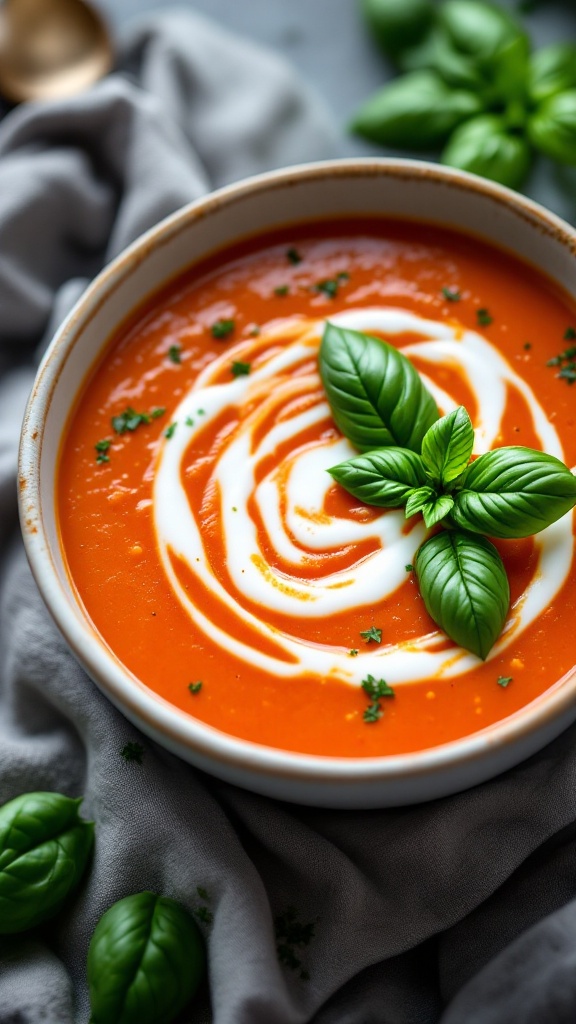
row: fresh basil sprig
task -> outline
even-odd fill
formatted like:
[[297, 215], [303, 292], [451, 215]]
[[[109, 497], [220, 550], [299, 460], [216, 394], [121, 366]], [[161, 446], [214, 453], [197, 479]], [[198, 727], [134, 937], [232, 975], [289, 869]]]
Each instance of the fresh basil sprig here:
[[[546, 528], [576, 506], [576, 477], [559, 459], [542, 452], [519, 446], [502, 447], [471, 460], [475, 434], [467, 411], [462, 405], [439, 419], [434, 401], [406, 357], [383, 341], [327, 324], [321, 346], [319, 361], [321, 374], [336, 423], [347, 438], [359, 447], [386, 445], [341, 463], [329, 470], [334, 479], [359, 500], [378, 507], [405, 508], [406, 517], [421, 513], [428, 529], [441, 524], [447, 529], [428, 539], [418, 551], [414, 566], [424, 601], [432, 618], [453, 640], [484, 659], [504, 625], [511, 595], [503, 563], [495, 547], [479, 533], [505, 539], [527, 537]], [[418, 410], [423, 409], [424, 422], [418, 423]]]
[[439, 417], [437, 406], [412, 364], [394, 347], [376, 338], [327, 323], [320, 348], [319, 359], [320, 376], [336, 423], [343, 434], [362, 452], [387, 446], [400, 446], [419, 453], [424, 434]]
[[33, 792], [20, 795], [0, 807], [0, 934], [11, 934], [24, 931], [45, 921], [57, 913], [82, 876], [93, 845], [94, 824], [80, 818], [78, 811], [82, 801], [52, 792]]
[[356, 112], [350, 130], [384, 146], [417, 149], [444, 146], [440, 156], [442, 162], [486, 177], [513, 188], [521, 187], [530, 170], [535, 149], [558, 163], [576, 164], [576, 45], [558, 42], [532, 54], [529, 37], [513, 14], [486, 0], [447, 0], [434, 6], [426, 0], [362, 0], [362, 10], [374, 38], [404, 75], [385, 85]]
[[106, 911], [97, 924], [90, 943], [88, 957], [88, 976], [92, 1024], [170, 1024], [196, 992], [205, 970], [205, 955], [202, 937], [193, 919], [181, 904], [172, 899], [145, 891], [120, 899]]

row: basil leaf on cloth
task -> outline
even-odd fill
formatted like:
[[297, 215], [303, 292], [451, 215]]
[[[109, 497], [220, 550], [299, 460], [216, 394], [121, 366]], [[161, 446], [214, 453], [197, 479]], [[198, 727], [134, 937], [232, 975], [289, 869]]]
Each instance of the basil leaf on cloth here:
[[352, 495], [365, 503], [381, 507], [396, 508], [403, 506], [414, 489], [422, 486], [427, 481], [421, 457], [409, 450], [391, 446], [376, 450], [354, 458], [333, 467], [328, 470], [332, 477]]
[[20, 795], [0, 807], [0, 934], [10, 934], [24, 931], [50, 918], [58, 912], [66, 899], [78, 883], [86, 867], [93, 843], [94, 824], [80, 818], [77, 812], [82, 801], [51, 792], [33, 792]]
[[465, 469], [470, 459], [474, 442], [474, 432], [470, 418], [464, 406], [460, 406], [441, 418], [429, 428], [422, 442], [422, 460], [426, 470], [435, 483], [446, 485], [454, 481]]
[[460, 531], [451, 530], [438, 533], [423, 543], [416, 555], [414, 567], [427, 611], [440, 628], [460, 646], [485, 659], [503, 628], [510, 603], [510, 591], [507, 576], [500, 556], [494, 545], [482, 537], [475, 537]]
[[181, 904], [172, 899], [146, 891], [125, 897], [112, 905], [99, 920], [91, 939], [88, 956], [88, 977], [90, 992], [91, 1024], [169, 1024], [196, 992], [205, 970], [205, 955], [203, 941], [194, 920]]
[[336, 423], [343, 435], [362, 451], [393, 445], [419, 452], [424, 434], [439, 417], [437, 406], [432, 396], [425, 387], [419, 375], [408, 359], [392, 346], [383, 341], [356, 331], [341, 328], [327, 322], [320, 347], [319, 358], [320, 375]]
[[450, 515], [451, 521], [461, 528], [499, 538], [517, 538], [526, 537], [541, 531], [572, 509], [576, 503], [576, 478], [562, 462], [551, 455], [519, 446], [500, 448], [482, 455], [470, 464], [459, 482], [460, 489], [455, 496], [455, 504]]
[[373, 142], [392, 147], [405, 147], [413, 149], [424, 149], [443, 144], [454, 129], [463, 121], [479, 113], [482, 109], [481, 101], [474, 92], [450, 87], [436, 72], [428, 70], [413, 71], [387, 84], [370, 97], [356, 113], [351, 125], [351, 130]]

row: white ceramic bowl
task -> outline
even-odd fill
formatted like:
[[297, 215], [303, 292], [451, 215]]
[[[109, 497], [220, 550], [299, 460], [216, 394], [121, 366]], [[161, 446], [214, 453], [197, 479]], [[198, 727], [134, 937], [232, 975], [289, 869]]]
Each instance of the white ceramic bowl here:
[[96, 278], [59, 330], [41, 365], [26, 414], [22, 435], [20, 465], [21, 521], [30, 564], [44, 600], [76, 657], [106, 696], [147, 735], [196, 766], [223, 779], [270, 796], [314, 805], [353, 808], [406, 804], [435, 798], [468, 788], [511, 767], [545, 745], [576, 719], [576, 669], [568, 674], [556, 687], [511, 717], [463, 739], [412, 754], [356, 759], [292, 754], [229, 736], [186, 715], [134, 680], [99, 637], [75, 595], [60, 550], [55, 514], [55, 478], [58, 449], [69, 411], [88, 370], [118, 324], [148, 296], [190, 264], [242, 237], [292, 222], [348, 214], [417, 218], [473, 233], [523, 258], [554, 280], [567, 293], [576, 298], [575, 250], [576, 232], [561, 220], [522, 196], [481, 179], [432, 164], [402, 160], [369, 159], [330, 162], [266, 174], [223, 189], [177, 212], [141, 237]]

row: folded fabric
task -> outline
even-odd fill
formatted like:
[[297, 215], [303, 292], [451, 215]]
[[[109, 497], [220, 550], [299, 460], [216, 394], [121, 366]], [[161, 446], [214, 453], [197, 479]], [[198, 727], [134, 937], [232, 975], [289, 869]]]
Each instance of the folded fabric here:
[[[94, 859], [79, 891], [52, 923], [29, 934], [0, 939], [0, 1024], [82, 1024], [89, 1019], [85, 951], [98, 918], [118, 898], [147, 888], [174, 898], [200, 916], [209, 956], [209, 983], [180, 1021], [223, 1024], [565, 1024], [576, 1015], [576, 755], [576, 729], [570, 730], [529, 762], [472, 791], [420, 807], [367, 812], [338, 812], [284, 805], [208, 778], [142, 736], [107, 701], [79, 667], [48, 616], [31, 577], [15, 527], [16, 446], [22, 413], [39, 350], [90, 277], [139, 233], [183, 204], [228, 181], [269, 168], [338, 155], [338, 133], [322, 104], [277, 57], [232, 37], [192, 14], [170, 11], [132, 26], [121, 50], [118, 71], [85, 95], [65, 102], [18, 108], [0, 124], [0, 525], [0, 803], [26, 791], [45, 789], [84, 796], [82, 813], [97, 823]], [[143, 744], [142, 764], [126, 762], [119, 753], [130, 740]]]

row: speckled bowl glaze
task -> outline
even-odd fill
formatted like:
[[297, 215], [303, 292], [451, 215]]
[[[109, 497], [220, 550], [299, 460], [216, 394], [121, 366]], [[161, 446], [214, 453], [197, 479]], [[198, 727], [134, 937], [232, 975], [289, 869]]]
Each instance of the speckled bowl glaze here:
[[93, 627], [69, 579], [61, 551], [55, 511], [55, 478], [60, 441], [72, 406], [86, 376], [117, 326], [147, 297], [189, 265], [243, 237], [292, 222], [346, 214], [406, 217], [440, 224], [474, 234], [518, 256], [540, 269], [571, 297], [576, 299], [576, 230], [528, 199], [477, 177], [427, 163], [403, 160], [363, 159], [308, 165], [259, 176], [222, 189], [172, 215], [140, 238], [103, 271], [88, 288], [57, 333], [41, 365], [27, 409], [22, 434], [20, 460], [20, 514], [28, 558], [45, 603], [81, 665], [118, 709], [148, 736], [192, 764], [224, 780], [275, 798], [325, 807], [364, 808], [407, 804], [444, 796], [472, 786], [510, 768], [551, 741], [576, 718], [576, 668], [521, 711], [495, 725], [460, 740], [407, 755], [352, 759], [295, 754], [237, 739], [189, 717], [143, 686], [124, 668]]

